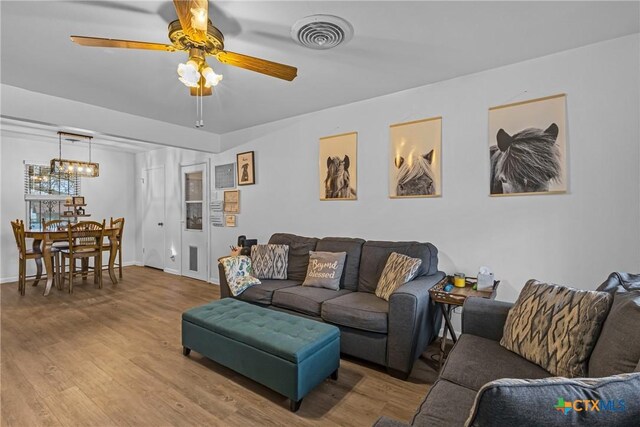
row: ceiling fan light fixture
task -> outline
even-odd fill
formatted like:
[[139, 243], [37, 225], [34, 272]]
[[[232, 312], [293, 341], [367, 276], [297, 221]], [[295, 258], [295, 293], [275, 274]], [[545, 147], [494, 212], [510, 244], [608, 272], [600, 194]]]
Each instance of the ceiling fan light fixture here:
[[186, 64], [180, 63], [178, 66], [177, 72], [179, 76], [179, 80], [188, 87], [198, 87], [199, 82], [201, 76], [198, 70], [198, 65], [194, 60], [189, 60]]
[[330, 49], [347, 42], [353, 37], [353, 28], [351, 24], [344, 19], [334, 15], [316, 14], [301, 19], [294, 23], [291, 29], [291, 37], [299, 44], [310, 49], [323, 50]]
[[205, 79], [205, 87], [209, 88], [207, 87], [217, 86], [219, 82], [223, 79], [223, 75], [217, 74], [215, 73], [211, 67], [207, 66], [202, 71], [202, 75]]

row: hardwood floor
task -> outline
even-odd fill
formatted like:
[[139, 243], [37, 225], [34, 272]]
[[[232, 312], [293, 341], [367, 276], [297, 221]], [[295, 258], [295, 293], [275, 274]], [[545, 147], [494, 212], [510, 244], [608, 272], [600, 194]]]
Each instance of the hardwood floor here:
[[287, 400], [274, 392], [193, 352], [186, 358], [181, 353], [181, 314], [184, 310], [220, 297], [216, 286], [142, 267], [126, 267], [123, 280], [116, 286], [105, 280], [104, 289], [96, 289], [92, 280], [76, 282], [73, 295], [54, 289], [49, 297], [42, 297], [42, 284], [34, 289], [28, 282], [25, 297], [20, 297], [16, 284], [1, 284], [1, 413], [3, 426], [71, 425], [111, 426], [116, 425], [164, 426], [169, 425], [202, 425], [249, 426], [278, 425], [305, 426], [318, 425], [369, 426], [382, 414], [408, 422], [437, 375], [431, 362], [419, 359], [409, 381], [402, 381], [389, 376], [379, 367], [355, 360], [342, 360], [339, 381], [327, 380], [308, 395], [297, 413], [289, 413]]

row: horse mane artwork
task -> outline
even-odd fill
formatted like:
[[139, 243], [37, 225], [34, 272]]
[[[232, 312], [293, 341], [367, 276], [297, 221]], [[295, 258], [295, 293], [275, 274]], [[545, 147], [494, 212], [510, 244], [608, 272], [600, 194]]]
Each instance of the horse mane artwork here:
[[559, 183], [562, 179], [562, 167], [560, 151], [557, 142], [559, 127], [553, 122], [547, 129], [527, 128], [511, 136], [501, 128], [497, 133], [497, 145], [490, 146], [491, 172], [491, 194], [536, 193], [549, 191], [550, 184], [554, 182]]
[[405, 161], [404, 157], [395, 158], [395, 165], [398, 170], [396, 182], [396, 197], [424, 196], [436, 195], [434, 176], [431, 166], [434, 154], [433, 149], [426, 154], [416, 156], [409, 161]]
[[350, 160], [348, 155], [346, 155], [341, 159], [337, 156], [331, 156], [327, 157], [327, 175], [324, 182], [325, 186], [325, 199], [356, 199], [356, 193], [355, 189], [351, 187], [351, 180], [349, 168], [350, 166]]

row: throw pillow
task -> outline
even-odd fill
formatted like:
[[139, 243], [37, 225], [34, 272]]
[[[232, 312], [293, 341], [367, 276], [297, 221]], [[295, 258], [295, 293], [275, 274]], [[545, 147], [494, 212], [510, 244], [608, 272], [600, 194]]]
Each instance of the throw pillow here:
[[640, 388], [640, 373], [634, 373], [601, 378], [584, 378], [580, 379], [550, 378], [530, 380], [520, 379], [501, 379], [487, 383], [478, 391], [469, 417], [464, 426], [485, 426], [490, 425], [503, 426], [554, 426], [587, 425], [628, 426], [637, 425], [640, 414], [640, 401], [637, 396]]
[[251, 246], [251, 258], [255, 275], [258, 279], [287, 279], [287, 267], [289, 247], [287, 245], [265, 244]]
[[309, 263], [306, 277], [301, 286], [307, 286], [325, 288], [335, 290], [340, 290], [340, 282], [342, 275], [346, 258], [346, 252], [329, 252], [309, 251]]
[[376, 288], [375, 295], [387, 301], [395, 290], [415, 277], [422, 262], [420, 258], [413, 258], [392, 251], [388, 258]]
[[247, 256], [236, 256], [232, 257], [227, 257], [221, 260], [224, 269], [225, 275], [230, 291], [233, 296], [238, 296], [248, 288], [254, 285], [261, 283], [260, 280], [252, 276], [252, 268], [251, 259]]
[[600, 335], [589, 360], [589, 377], [600, 377], [631, 372], [634, 370], [640, 360], [640, 291], [631, 291], [615, 294], [612, 306], [602, 328]]
[[603, 323], [609, 311], [612, 299], [610, 293], [581, 290], [530, 280], [526, 284], [513, 307], [509, 311], [500, 343], [503, 347], [544, 368], [553, 375], [569, 377], [587, 376], [587, 362], [599, 335]]

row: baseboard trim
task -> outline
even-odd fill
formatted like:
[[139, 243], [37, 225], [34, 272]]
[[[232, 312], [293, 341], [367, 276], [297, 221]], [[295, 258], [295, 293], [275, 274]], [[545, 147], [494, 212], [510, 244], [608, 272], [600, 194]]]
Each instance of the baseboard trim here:
[[181, 275], [180, 272], [181, 271], [176, 270], [176, 269], [164, 268], [163, 272], [175, 275]]
[[14, 277], [10, 277], [0, 278], [0, 284], [15, 282], [19, 281], [17, 276]]

